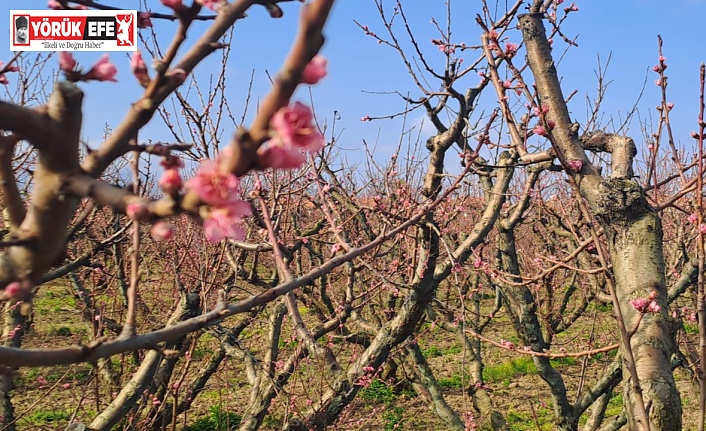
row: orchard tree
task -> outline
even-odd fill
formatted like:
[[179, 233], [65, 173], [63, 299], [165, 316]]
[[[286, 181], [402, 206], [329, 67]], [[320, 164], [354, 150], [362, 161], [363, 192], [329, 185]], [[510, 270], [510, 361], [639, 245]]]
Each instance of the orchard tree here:
[[[66, 429], [175, 429], [196, 423], [192, 415], [209, 386], [222, 385], [218, 406], [229, 404], [235, 413], [216, 409], [214, 429], [354, 429], [378, 421], [360, 400], [380, 385], [411, 391], [437, 414], [437, 425], [456, 430], [507, 430], [506, 404], [483, 372], [492, 361], [529, 356], [544, 384], [536, 391], [551, 398], [554, 430], [598, 429], [681, 430], [682, 403], [673, 373], [680, 366], [699, 382], [699, 430], [706, 410], [706, 339], [703, 279], [703, 88], [694, 156], [677, 150], [670, 130], [665, 57], [659, 51], [660, 120], [641, 157], [634, 139], [599, 124], [600, 102], [585, 125], [570, 117], [553, 55], [555, 37], [573, 46], [566, 34], [578, 6], [557, 0], [480, 3], [475, 21], [462, 22], [468, 43], [452, 39], [451, 2], [447, 2], [446, 26], [433, 21], [440, 37], [421, 43], [406, 13], [415, 2], [374, 0], [380, 23], [358, 23], [363, 35], [397, 54], [419, 94], [403, 93], [400, 113], [372, 113], [361, 120], [375, 122], [422, 111], [435, 132], [425, 141], [406, 127], [393, 156], [385, 161], [366, 143], [367, 159], [351, 166], [339, 149], [338, 119], [325, 120], [292, 96], [299, 86], [316, 84], [327, 75], [327, 60], [318, 53], [333, 0], [314, 0], [301, 6], [298, 31], [286, 59], [248, 125], [249, 93], [239, 122], [227, 97], [226, 74], [234, 25], [251, 7], [264, 6], [273, 18], [282, 18], [281, 1], [161, 1], [165, 13], [140, 11], [139, 27], [149, 29], [154, 19], [174, 21], [175, 38], [167, 48], [143, 30], [144, 48], [131, 56], [132, 83], [145, 89], [120, 122], [110, 118], [101, 145], [88, 151], [81, 147], [83, 96], [92, 81], [114, 81], [118, 69], [105, 54], [90, 69], [80, 67], [71, 53], [57, 53], [60, 76], [44, 101], [40, 86], [18, 86], [19, 97], [0, 102], [0, 170], [5, 226], [0, 272], [5, 302], [0, 393], [3, 429], [22, 429], [33, 406], [15, 396], [25, 368], [66, 370], [62, 378], [37, 377], [38, 389], [76, 396]], [[441, 368], [428, 353], [443, 338], [459, 346], [463, 393], [459, 401], [440, 384]], [[59, 287], [85, 332], [82, 336], [63, 326], [48, 346], [34, 341], [43, 323], [60, 324], [62, 316], [39, 307]], [[10, 86], [16, 73], [26, 82], [41, 82], [47, 57], [17, 54], [0, 71], [0, 82]], [[158, 113], [174, 141], [155, 143], [141, 131]], [[204, 81], [194, 74], [195, 67], [209, 56], [221, 58], [221, 68]], [[116, 7], [91, 1], [49, 2], [56, 9]], [[622, 389], [625, 410], [606, 418], [610, 399]], [[581, 359], [581, 373], [566, 372], [555, 364], [558, 359]], [[202, 35], [190, 32], [197, 21], [209, 22]], [[233, 134], [229, 144], [219, 147], [224, 127]], [[590, 320], [603, 322], [588, 333], [581, 326]], [[698, 335], [684, 329], [698, 321]]]

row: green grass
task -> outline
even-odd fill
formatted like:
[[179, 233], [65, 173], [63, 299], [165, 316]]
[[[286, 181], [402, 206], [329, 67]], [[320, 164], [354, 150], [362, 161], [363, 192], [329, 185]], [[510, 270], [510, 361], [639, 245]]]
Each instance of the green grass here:
[[537, 424], [539, 424], [540, 429], [543, 430], [549, 431], [554, 429], [554, 415], [551, 409], [552, 408], [535, 406], [536, 419], [529, 409], [529, 406], [526, 411], [519, 411], [509, 412], [507, 415], [507, 420], [510, 430], [515, 431], [538, 431]]
[[210, 409], [210, 415], [197, 420], [191, 425], [184, 428], [184, 431], [228, 431], [238, 426], [241, 421], [241, 417], [234, 413], [223, 411], [217, 406], [212, 406]]
[[550, 359], [550, 362], [553, 367], [559, 369], [566, 366], [572, 366], [577, 364], [578, 362], [577, 358], [573, 357], [564, 357], [560, 358], [556, 358]]
[[609, 402], [605, 413], [606, 417], [617, 416], [622, 411], [623, 407], [623, 397], [621, 393], [615, 393]]
[[63, 289], [44, 289], [34, 298], [34, 307], [37, 312], [56, 312], [65, 311], [68, 309], [74, 309], [76, 306], [76, 302], [74, 297]]
[[404, 407], [394, 407], [394, 408], [386, 412], [384, 416], [385, 424], [385, 431], [389, 431], [398, 430], [404, 429], [403, 424], [404, 422], [403, 417]]
[[690, 335], [694, 334], [698, 334], [698, 325], [694, 323], [690, 323], [684, 322], [684, 329], [685, 333]]
[[422, 348], [421, 351], [425, 358], [440, 357], [447, 355], [451, 355], [461, 353], [462, 351], [461, 347], [456, 345], [445, 347], [432, 346], [426, 348]]
[[29, 415], [29, 420], [35, 425], [40, 425], [55, 424], [58, 422], [66, 422], [70, 419], [71, 415], [69, 413], [62, 411], [45, 411], [41, 410], [33, 412]]
[[361, 399], [369, 401], [375, 401], [385, 403], [393, 402], [397, 397], [392, 388], [380, 380], [376, 379], [371, 382], [369, 386], [360, 390], [360, 395]]
[[440, 378], [436, 381], [440, 388], [445, 389], [459, 389], [463, 387], [463, 379], [461, 375], [455, 374], [448, 378]]
[[530, 374], [536, 374], [537, 370], [531, 358], [529, 357], [519, 357], [498, 365], [486, 367], [483, 371], [484, 380], [488, 382], [501, 382], [520, 376]]

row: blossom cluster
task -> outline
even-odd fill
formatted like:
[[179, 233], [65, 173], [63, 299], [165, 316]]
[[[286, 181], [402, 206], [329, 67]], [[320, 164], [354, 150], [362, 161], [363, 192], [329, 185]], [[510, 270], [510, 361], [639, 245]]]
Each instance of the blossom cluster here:
[[60, 70], [73, 80], [91, 81], [89, 80], [117, 82], [116, 76], [118, 69], [110, 60], [108, 54], [103, 54], [87, 73], [83, 73], [77, 68], [78, 64], [72, 54], [66, 51], [62, 51], [58, 53]]
[[[240, 239], [245, 235], [241, 225], [244, 217], [251, 215], [252, 211], [249, 203], [240, 199], [240, 179], [232, 173], [225, 170], [223, 158], [230, 157], [232, 151], [226, 150], [221, 153], [221, 157], [215, 160], [203, 160], [194, 177], [184, 183], [179, 172], [184, 163], [178, 157], [167, 154], [162, 164], [164, 171], [158, 182], [160, 190], [175, 199], [183, 189], [196, 193], [205, 206], [202, 211], [204, 233], [209, 241], [216, 242], [226, 238]], [[297, 101], [293, 106], [286, 106], [277, 111], [270, 120], [271, 138], [258, 150], [259, 166], [263, 168], [292, 169], [300, 167], [306, 160], [305, 153], [316, 153], [324, 147], [324, 138], [313, 122], [313, 114], [309, 106]], [[81, 72], [73, 55], [67, 52], [59, 52], [59, 67], [73, 81], [87, 81], [91, 80], [116, 82], [117, 69], [106, 54], [100, 57], [94, 66], [86, 73]], [[302, 72], [301, 83], [312, 85], [317, 83], [327, 75], [327, 60], [321, 56], [315, 56]], [[138, 50], [131, 57], [130, 65], [132, 73], [143, 87], [147, 87], [151, 80], [145, 62]], [[126, 205], [126, 214], [134, 220], [145, 220], [149, 218], [149, 209], [144, 202], [134, 202]], [[156, 241], [172, 238], [174, 229], [170, 223], [159, 221], [152, 226], [151, 234]], [[178, 68], [167, 73], [168, 77], [183, 83], [186, 73]], [[162, 2], [178, 9], [177, 2]], [[202, 2], [206, 7], [219, 2]]]
[[[224, 159], [232, 156], [232, 151], [226, 148], [216, 160], [203, 160], [195, 175], [183, 185], [186, 190], [196, 193], [201, 201], [208, 206], [202, 214], [204, 232], [209, 241], [216, 242], [225, 238], [240, 239], [245, 233], [242, 227], [243, 218], [252, 214], [250, 203], [240, 199], [240, 178], [224, 169]], [[292, 106], [285, 106], [275, 113], [270, 122], [272, 138], [258, 150], [259, 166], [265, 168], [293, 169], [301, 166], [305, 160], [304, 153], [313, 153], [324, 148], [324, 138], [313, 123], [313, 115], [310, 108], [302, 103], [297, 102]], [[317, 56], [306, 66], [300, 82], [307, 84], [315, 84], [326, 75], [326, 61], [323, 57]], [[163, 191], [174, 195], [182, 187], [177, 166], [166, 169], [159, 183]]]
[[[275, 113], [270, 123], [272, 131], [272, 137], [258, 152], [260, 163], [263, 168], [292, 169], [300, 167], [306, 160], [305, 153], [315, 153], [324, 148], [324, 137], [313, 122], [313, 113], [308, 106], [300, 102], [296, 102], [293, 106], [285, 106]], [[327, 60], [321, 56], [316, 55], [303, 71], [301, 82], [310, 85], [318, 83], [326, 74]]]
[[655, 301], [657, 292], [653, 290], [649, 294], [647, 298], [637, 298], [631, 301], [631, 305], [640, 313], [659, 313], [662, 307]]

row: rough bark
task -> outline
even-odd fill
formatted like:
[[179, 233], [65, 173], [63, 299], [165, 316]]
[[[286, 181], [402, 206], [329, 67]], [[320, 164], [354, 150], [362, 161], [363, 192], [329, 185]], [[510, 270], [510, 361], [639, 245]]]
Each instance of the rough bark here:
[[[533, 351], [542, 352], [549, 349], [549, 345], [545, 341], [536, 311], [536, 302], [529, 288], [525, 285], [514, 285], [504, 284], [502, 288], [508, 311], [512, 317], [513, 325], [518, 335], [524, 344], [531, 347]], [[575, 417], [573, 408], [568, 399], [566, 386], [561, 375], [551, 364], [547, 356], [533, 356], [533, 361], [541, 378], [548, 384], [551, 393], [556, 421], [554, 429], [564, 431], [577, 431], [578, 417]], [[496, 235], [500, 268], [509, 273], [519, 277], [519, 266], [516, 251], [516, 244], [513, 230], [507, 230], [501, 227]]]
[[432, 400], [433, 407], [437, 414], [445, 423], [448, 430], [464, 430], [464, 423], [450, 406], [446, 403], [441, 390], [427, 362], [417, 344], [411, 344], [407, 347], [407, 351], [415, 364], [422, 383], [428, 390]]
[[[669, 360], [674, 347], [672, 332], [666, 312], [667, 287], [665, 282], [661, 224], [658, 216], [647, 203], [642, 189], [632, 178], [632, 159], [636, 153], [632, 139], [607, 134], [597, 139], [596, 148], [612, 154], [612, 171], [609, 179], [604, 179], [597, 168], [590, 164], [578, 135], [578, 126], [571, 123], [566, 103], [561, 89], [542, 21], [542, 14], [528, 14], [520, 16], [519, 21], [527, 51], [528, 62], [534, 76], [541, 103], [549, 108], [545, 118], [552, 123], [548, 137], [559, 157], [595, 216], [601, 223], [608, 240], [617, 300], [616, 309], [622, 313], [624, 328], [635, 333], [629, 340], [632, 352], [623, 350], [625, 361], [626, 410], [630, 429], [650, 429], [654, 431], [681, 431], [681, 401], [673, 379]], [[656, 300], [661, 307], [660, 313], [645, 315], [639, 323], [640, 315], [629, 302], [633, 299], [646, 296], [655, 291]], [[645, 407], [649, 406], [649, 425], [639, 422], [646, 413], [635, 409], [644, 402]], [[581, 161], [581, 167], [577, 169], [566, 167], [569, 160], [575, 166]], [[633, 380], [632, 374], [638, 375], [638, 381]]]
[[[146, 353], [138, 369], [127, 384], [113, 400], [108, 407], [95, 417], [88, 427], [87, 431], [109, 431], [118, 423], [125, 418], [125, 416], [143, 396], [145, 391], [153, 384], [155, 376], [164, 357], [161, 351], [153, 350]], [[188, 318], [198, 311], [200, 302], [198, 294], [184, 293], [180, 304], [170, 318], [167, 326], [172, 325]], [[175, 342], [171, 342], [165, 348], [173, 347]]]
[[[26, 317], [22, 312], [23, 308], [21, 304], [13, 301], [6, 303], [3, 311], [4, 317], [2, 336], [5, 341], [4, 345], [8, 347], [20, 347], [26, 323]], [[14, 372], [7, 370], [0, 375], [0, 415], [2, 415], [0, 423], [5, 431], [15, 431], [15, 419], [11, 393], [14, 389]]]

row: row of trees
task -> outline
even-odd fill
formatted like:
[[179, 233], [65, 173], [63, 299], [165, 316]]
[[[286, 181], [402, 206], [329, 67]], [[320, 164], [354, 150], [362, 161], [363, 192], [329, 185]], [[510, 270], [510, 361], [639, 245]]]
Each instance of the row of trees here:
[[[450, 23], [433, 42], [445, 60], [441, 69], [425, 53], [406, 19], [408, 2], [374, 0], [382, 20], [376, 28], [360, 25], [362, 33], [397, 53], [419, 93], [403, 97], [404, 115], [422, 109], [436, 131], [423, 143], [407, 134], [390, 161], [372, 157], [352, 167], [338, 153], [336, 123], [315, 125], [310, 108], [290, 99], [298, 85], [315, 83], [325, 75], [325, 61], [318, 53], [333, 0], [314, 0], [302, 6], [298, 32], [286, 60], [250, 124], [233, 119], [224, 90], [229, 51], [221, 42], [250, 8], [264, 5], [273, 17], [281, 17], [280, 1], [183, 2], [161, 0], [168, 14], [140, 15], [143, 27], [153, 19], [174, 19], [176, 39], [166, 48], [146, 37], [146, 48], [156, 60], [152, 71], [137, 53], [131, 69], [145, 93], [107, 134], [97, 150], [81, 150], [83, 80], [111, 80], [116, 68], [105, 58], [84, 72], [66, 52], [58, 56], [62, 74], [44, 105], [25, 107], [29, 86], [19, 99], [0, 101], [0, 171], [5, 229], [0, 269], [5, 299], [0, 402], [3, 429], [16, 430], [31, 406], [12, 401], [17, 369], [91, 363], [90, 379], [74, 387], [80, 395], [69, 425], [73, 429], [174, 429], [190, 422], [201, 393], [227, 374], [227, 389], [239, 395], [237, 429], [252, 430], [267, 426], [296, 430], [362, 426], [354, 406], [359, 392], [376, 381], [412, 389], [429, 404], [447, 429], [509, 429], [508, 419], [482, 372], [497, 351], [531, 357], [553, 406], [553, 429], [564, 430], [681, 430], [686, 423], [704, 427], [706, 337], [703, 292], [703, 237], [706, 232], [702, 208], [703, 72], [696, 152], [678, 150], [670, 132], [665, 59], [661, 54], [655, 67], [663, 90], [659, 123], [640, 158], [634, 139], [600, 128], [596, 120], [582, 125], [570, 117], [551, 51], [578, 8], [558, 0], [517, 1], [507, 7], [482, 2], [475, 20], [480, 42], [474, 47], [451, 40]], [[32, 312], [33, 304], [64, 285], [87, 334], [64, 345], [61, 336], [50, 339], [51, 347], [32, 345], [43, 322], [58, 325], [63, 316]], [[439, 373], [419, 345], [452, 338], [462, 351], [464, 403], [450, 402], [437, 380]], [[172, 128], [175, 142], [154, 144], [138, 132], [157, 114], [184, 123], [189, 137]], [[684, 415], [674, 372], [687, 372], [698, 384], [699, 414]], [[20, 53], [0, 71], [8, 80], [40, 74], [42, 58]], [[204, 89], [190, 76], [199, 61], [221, 55], [223, 67]], [[556, 367], [556, 358], [580, 358], [582, 372], [566, 374]], [[606, 418], [607, 405], [617, 391], [623, 392], [624, 411]], [[90, 1], [57, 2], [54, 8], [114, 7]], [[228, 146], [217, 146], [223, 124], [230, 123], [234, 135]], [[202, 35], [188, 33], [193, 21], [214, 19]], [[202, 14], [204, 6], [216, 10], [215, 17]], [[481, 110], [493, 98], [493, 110]], [[399, 42], [407, 37], [411, 51]]]

